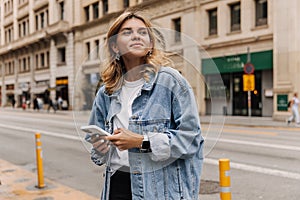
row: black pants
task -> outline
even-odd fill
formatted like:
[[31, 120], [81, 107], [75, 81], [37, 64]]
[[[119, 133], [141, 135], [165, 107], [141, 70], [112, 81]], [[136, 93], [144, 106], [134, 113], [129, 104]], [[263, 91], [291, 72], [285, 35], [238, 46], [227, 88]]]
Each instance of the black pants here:
[[112, 200], [132, 200], [131, 185], [130, 177], [130, 173], [119, 170], [112, 175], [110, 185], [110, 192], [109, 199]]

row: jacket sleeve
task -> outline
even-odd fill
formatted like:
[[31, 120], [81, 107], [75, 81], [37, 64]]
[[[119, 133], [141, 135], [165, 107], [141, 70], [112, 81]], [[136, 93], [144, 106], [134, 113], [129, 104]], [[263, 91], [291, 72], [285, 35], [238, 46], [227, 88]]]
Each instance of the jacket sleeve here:
[[[105, 129], [105, 121], [107, 114], [108, 111], [105, 105], [106, 105], [105, 102], [106, 100], [104, 94], [104, 87], [101, 87], [98, 92], [95, 98], [92, 108], [89, 121], [89, 125], [96, 125], [102, 128], [103, 129]], [[108, 153], [104, 154], [102, 154], [94, 149], [95, 148], [91, 148], [91, 160], [97, 165], [102, 165], [106, 162], [107, 156]], [[90, 134], [86, 134], [85, 140], [87, 140], [87, 139], [92, 136]]]
[[175, 126], [168, 130], [168, 134], [170, 138], [171, 157], [178, 158], [187, 158], [192, 157], [200, 151], [200, 147], [203, 143], [203, 139], [201, 135], [201, 131], [200, 122], [197, 105], [195, 99], [192, 88], [186, 82], [186, 88], [179, 90], [180, 92], [176, 94], [173, 100], [172, 104], [172, 108], [174, 120], [174, 124]]
[[199, 152], [203, 143], [203, 139], [201, 135], [200, 121], [196, 102], [194, 94], [192, 89], [186, 80], [180, 75], [178, 75], [175, 80], [176, 80], [170, 89], [172, 89], [173, 96], [171, 100], [172, 108], [171, 107], [172, 113], [171, 120], [172, 122], [170, 128], [163, 133], [150, 133], [149, 135], [152, 152], [151, 159], [155, 161], [162, 161], [170, 158], [172, 159], [183, 158], [190, 158]]

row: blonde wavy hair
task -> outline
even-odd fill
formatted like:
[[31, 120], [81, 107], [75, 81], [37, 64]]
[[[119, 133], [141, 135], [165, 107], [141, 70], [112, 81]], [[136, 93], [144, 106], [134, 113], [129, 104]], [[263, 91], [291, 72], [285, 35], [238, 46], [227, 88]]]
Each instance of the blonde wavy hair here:
[[161, 66], [173, 66], [172, 62], [164, 51], [161, 49], [156, 48], [157, 44], [156, 43], [162, 41], [161, 36], [157, 30], [153, 27], [150, 21], [141, 15], [136, 12], [126, 11], [118, 17], [113, 23], [109, 29], [107, 33], [107, 39], [105, 45], [106, 50], [108, 56], [106, 60], [103, 64], [104, 69], [101, 73], [101, 78], [105, 86], [105, 90], [109, 95], [121, 88], [123, 81], [123, 76], [126, 72], [123, 63], [122, 59], [116, 59], [116, 54], [112, 48], [112, 43], [116, 42], [116, 35], [118, 34], [121, 27], [127, 19], [135, 18], [143, 21], [149, 32], [149, 36], [153, 46], [152, 51], [145, 56], [145, 61], [142, 72], [143, 76], [146, 81], [149, 81], [149, 75], [152, 73], [157, 73]]

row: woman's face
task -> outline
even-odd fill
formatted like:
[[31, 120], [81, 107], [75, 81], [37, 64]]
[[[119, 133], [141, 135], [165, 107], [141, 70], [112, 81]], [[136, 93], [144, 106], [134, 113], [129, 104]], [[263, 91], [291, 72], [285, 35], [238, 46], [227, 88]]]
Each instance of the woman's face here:
[[139, 19], [135, 18], [131, 18], [131, 19], [126, 20], [122, 26], [121, 27], [116, 40], [116, 52], [119, 52], [120, 55], [126, 58], [140, 58], [145, 56], [152, 47], [152, 45], [149, 34], [147, 28], [144, 23], [144, 22]]

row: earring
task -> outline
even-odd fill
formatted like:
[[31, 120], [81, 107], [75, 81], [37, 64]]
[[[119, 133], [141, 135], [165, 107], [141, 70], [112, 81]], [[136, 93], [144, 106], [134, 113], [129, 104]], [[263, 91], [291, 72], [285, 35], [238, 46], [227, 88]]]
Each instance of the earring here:
[[120, 56], [119, 52], [115, 54], [115, 59], [118, 61], [120, 61]]
[[149, 57], [153, 56], [152, 55], [152, 50], [149, 50], [146, 56]]

